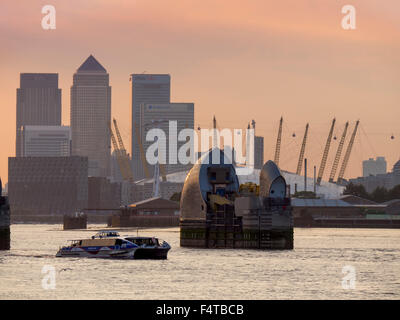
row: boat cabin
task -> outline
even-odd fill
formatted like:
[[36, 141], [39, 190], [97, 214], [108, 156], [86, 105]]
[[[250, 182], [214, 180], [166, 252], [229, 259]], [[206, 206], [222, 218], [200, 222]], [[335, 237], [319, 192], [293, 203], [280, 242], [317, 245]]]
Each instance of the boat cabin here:
[[120, 236], [118, 232], [114, 231], [101, 231], [96, 234], [97, 235], [92, 236], [92, 239], [99, 238], [99, 239], [104, 238], [114, 237], [118, 237]]
[[145, 237], [130, 237], [125, 239], [139, 246], [145, 245], [146, 246], [160, 246], [159, 241], [157, 238]]

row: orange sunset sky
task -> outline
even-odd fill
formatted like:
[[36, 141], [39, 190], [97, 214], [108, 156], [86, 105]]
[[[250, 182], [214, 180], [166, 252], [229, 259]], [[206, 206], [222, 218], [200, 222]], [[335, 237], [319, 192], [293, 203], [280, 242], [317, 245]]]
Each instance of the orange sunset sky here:
[[[350, 121], [350, 133], [356, 120], [360, 119], [361, 125], [345, 177], [361, 176], [361, 161], [369, 157], [386, 156], [389, 170], [400, 157], [400, 2], [396, 0], [252, 0], [247, 1], [225, 0], [48, 0], [1, 0], [0, 5], [0, 177], [7, 182], [7, 157], [15, 155], [16, 89], [19, 85], [19, 74], [25, 72], [59, 72], [59, 86], [62, 90], [63, 125], [69, 125], [70, 91], [73, 73], [91, 53], [109, 71], [112, 90], [112, 116], [118, 119], [126, 146], [130, 146], [130, 109], [129, 74], [134, 73], [171, 73], [171, 101], [176, 102], [195, 102], [195, 126], [211, 127], [214, 113], [221, 128], [245, 128], [252, 119], [256, 120], [256, 134], [265, 137], [265, 159], [273, 158], [279, 118], [284, 116], [284, 125], [280, 167], [287, 170], [295, 171], [305, 124], [310, 122], [309, 141], [306, 152], [310, 165], [319, 165], [332, 117], [337, 119], [336, 135], [338, 139], [333, 142], [324, 179], [327, 179], [344, 123]], [[356, 7], [356, 30], [343, 30], [341, 26], [341, 7], [349, 3]], [[56, 30], [43, 30], [41, 26], [42, 7], [48, 3], [56, 7]]]

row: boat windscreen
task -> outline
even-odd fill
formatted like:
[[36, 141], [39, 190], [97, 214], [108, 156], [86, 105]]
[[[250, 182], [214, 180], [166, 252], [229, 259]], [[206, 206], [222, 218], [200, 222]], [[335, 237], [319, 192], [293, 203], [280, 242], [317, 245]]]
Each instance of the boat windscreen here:
[[148, 246], [159, 246], [159, 243], [157, 238], [124, 238], [127, 240], [139, 246], [145, 245]]

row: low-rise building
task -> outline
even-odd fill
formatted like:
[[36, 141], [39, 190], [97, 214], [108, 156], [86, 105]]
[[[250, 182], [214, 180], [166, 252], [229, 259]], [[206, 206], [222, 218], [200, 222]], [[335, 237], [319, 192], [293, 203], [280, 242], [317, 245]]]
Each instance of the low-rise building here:
[[377, 203], [373, 201], [366, 199], [353, 195], [344, 195], [338, 200], [341, 200], [350, 204], [359, 205], [376, 205]]
[[116, 209], [120, 207], [121, 203], [121, 183], [113, 183], [108, 179], [104, 177], [88, 177], [88, 209], [101, 211], [102, 210]]
[[399, 215], [400, 217], [400, 199], [394, 199], [383, 203], [381, 204], [386, 205], [385, 212], [386, 214], [393, 215]]
[[[131, 196], [132, 201], [135, 202], [142, 201], [153, 197], [153, 183], [150, 179], [146, 181], [141, 181], [132, 185]], [[170, 199], [173, 194], [181, 192], [183, 187], [183, 183], [177, 182], [164, 181], [160, 181], [159, 188], [159, 196], [165, 199]]]
[[154, 197], [138, 202], [132, 204], [121, 209], [119, 213], [112, 216], [112, 221], [111, 225], [114, 227], [162, 227], [179, 226], [179, 220], [180, 206], [178, 202], [173, 201], [159, 197]]
[[13, 212], [12, 219], [18, 216], [22, 217], [37, 216], [62, 215], [79, 211], [87, 207], [88, 201], [88, 157], [72, 156], [70, 157], [9, 157], [9, 175], [8, 179], [9, 187], [9, 202]]

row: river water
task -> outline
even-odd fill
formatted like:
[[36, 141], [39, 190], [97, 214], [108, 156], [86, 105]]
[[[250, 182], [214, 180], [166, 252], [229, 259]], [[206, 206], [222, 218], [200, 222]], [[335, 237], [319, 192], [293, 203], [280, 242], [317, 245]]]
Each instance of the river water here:
[[[0, 251], [0, 299], [244, 299], [248, 300], [267, 299], [400, 299], [400, 230], [370, 229], [295, 229], [295, 249], [291, 251], [273, 251], [216, 249], [212, 250], [181, 248], [179, 244], [179, 228], [141, 230], [131, 229], [120, 230], [121, 235], [156, 236], [169, 242], [172, 247], [166, 260], [110, 260], [87, 258], [55, 258], [58, 247], [65, 244], [68, 239], [88, 238], [104, 226], [90, 224], [88, 230], [62, 231], [62, 225], [19, 225], [11, 225], [11, 251]], [[54, 287], [44, 289], [42, 283], [50, 283], [43, 280], [49, 273], [42, 273], [44, 265], [54, 269]]]

